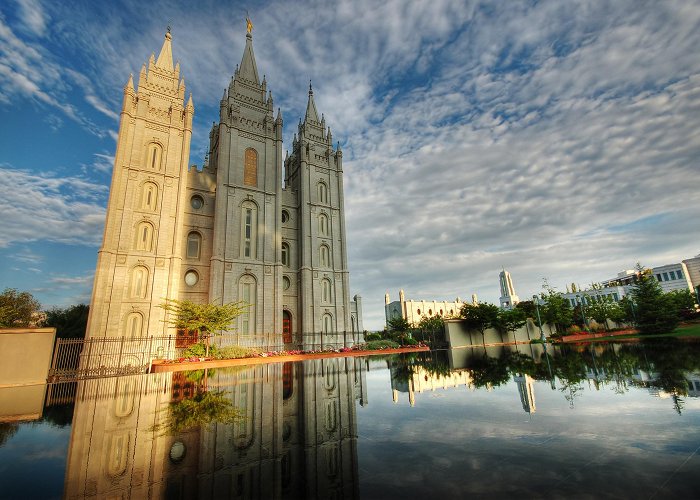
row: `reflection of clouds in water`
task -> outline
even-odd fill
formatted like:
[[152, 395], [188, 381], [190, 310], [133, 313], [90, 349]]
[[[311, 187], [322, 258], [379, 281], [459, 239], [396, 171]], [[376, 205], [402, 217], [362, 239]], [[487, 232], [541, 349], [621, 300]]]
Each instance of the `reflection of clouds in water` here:
[[[606, 386], [598, 390], [584, 380], [573, 410], [559, 390], [552, 391], [548, 381], [534, 381], [538, 412], [527, 417], [522, 408], [517, 386], [512, 381], [491, 391], [481, 389], [473, 391], [460, 387], [415, 394], [415, 407], [407, 407], [408, 394], [400, 393], [405, 406], [382, 407], [381, 420], [394, 430], [391, 435], [375, 435], [373, 409], [358, 414], [358, 458], [364, 469], [382, 472], [361, 476], [361, 495], [373, 498], [463, 497], [467, 495], [539, 497], [602, 496], [612, 497], [647, 496], [658, 491], [661, 496], [694, 497], [694, 483], [689, 482], [688, 467], [679, 468], [691, 456], [700, 439], [697, 401], [693, 401], [694, 409], [677, 416], [666, 400], [655, 397], [645, 388], [631, 387], [620, 395]], [[369, 395], [380, 394], [381, 388], [369, 385]], [[673, 481], [666, 481], [678, 468], [679, 472]], [[364, 435], [373, 435], [373, 442], [362, 440]], [[390, 471], [382, 464], [392, 463]]]

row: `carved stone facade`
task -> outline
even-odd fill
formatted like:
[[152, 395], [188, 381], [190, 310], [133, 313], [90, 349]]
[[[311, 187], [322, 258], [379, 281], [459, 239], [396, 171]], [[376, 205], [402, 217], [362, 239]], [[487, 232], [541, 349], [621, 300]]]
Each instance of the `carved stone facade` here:
[[185, 83], [180, 78], [179, 64], [172, 68], [171, 33], [167, 33], [160, 55], [142, 68], [137, 91], [130, 77], [125, 93], [103, 244], [99, 252], [88, 330], [90, 338], [174, 334], [162, 309], [158, 307], [166, 298], [218, 303], [242, 301], [251, 304], [234, 329], [242, 335], [273, 337], [277, 346], [306, 346], [338, 342], [348, 344], [361, 340], [362, 325], [361, 298], [350, 296], [345, 235], [342, 156], [339, 145], [335, 147], [323, 116], [319, 117], [310, 87], [307, 109], [286, 159], [282, 157], [282, 114], [278, 108], [275, 117], [272, 95], [264, 78], [259, 79], [250, 32], [247, 36], [242, 60], [221, 100], [219, 121], [211, 127], [209, 152], [202, 171], [188, 165], [193, 111], [192, 97], [184, 104]]

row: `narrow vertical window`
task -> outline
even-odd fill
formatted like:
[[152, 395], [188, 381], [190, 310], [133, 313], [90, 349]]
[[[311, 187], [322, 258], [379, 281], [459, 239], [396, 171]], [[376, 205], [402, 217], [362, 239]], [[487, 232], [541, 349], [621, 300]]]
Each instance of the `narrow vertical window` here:
[[282, 263], [285, 267], [289, 267], [290, 265], [290, 248], [288, 243], [284, 242], [282, 243], [281, 254], [281, 259]]
[[194, 259], [199, 259], [201, 254], [201, 243], [202, 239], [200, 233], [192, 231], [188, 234], [187, 243], [187, 258]]
[[255, 258], [256, 256], [257, 219], [257, 208], [254, 203], [247, 201], [243, 203], [241, 216], [242, 220], [241, 235], [241, 256], [247, 258]]
[[130, 298], [139, 298], [141, 299], [146, 298], [149, 272], [148, 269], [142, 266], [136, 266], [132, 271], [130, 285]]
[[331, 333], [332, 331], [332, 318], [329, 314], [325, 314], [322, 319], [322, 329], [323, 333]]
[[257, 153], [255, 149], [249, 148], [245, 150], [244, 167], [244, 184], [250, 186], [257, 187], [257, 172], [258, 168], [257, 163]]
[[244, 313], [239, 316], [239, 330], [241, 334], [253, 334], [255, 331], [255, 319], [256, 297], [256, 281], [251, 275], [243, 275], [239, 281], [239, 297], [241, 301], [248, 305]]
[[330, 264], [329, 251], [328, 247], [325, 245], [321, 245], [320, 250], [320, 266], [323, 267], [329, 267]]
[[331, 300], [331, 284], [329, 280], [324, 279], [321, 283], [322, 287], [322, 301], [325, 303], [329, 303]]
[[135, 246], [138, 251], [152, 252], [153, 248], [153, 242], [154, 228], [150, 223], [146, 222], [142, 222], [137, 226], [136, 233], [136, 237]]
[[125, 337], [130, 338], [137, 338], [142, 336], [143, 317], [140, 313], [136, 312], [132, 312], [127, 316], [126, 321]]
[[325, 236], [329, 235], [328, 218], [325, 214], [320, 214], [319, 217], [319, 231], [320, 235]]
[[327, 204], [328, 202], [328, 189], [325, 183], [319, 181], [318, 186], [318, 195], [319, 203]]
[[146, 163], [147, 167], [153, 170], [161, 170], [162, 153], [162, 149], [160, 145], [155, 143], [151, 143], [148, 148], [147, 158]]
[[157, 185], [151, 182], [148, 182], [143, 185], [142, 190], [141, 205], [141, 209], [148, 211], [155, 212], [157, 207], [157, 203], [158, 189]]

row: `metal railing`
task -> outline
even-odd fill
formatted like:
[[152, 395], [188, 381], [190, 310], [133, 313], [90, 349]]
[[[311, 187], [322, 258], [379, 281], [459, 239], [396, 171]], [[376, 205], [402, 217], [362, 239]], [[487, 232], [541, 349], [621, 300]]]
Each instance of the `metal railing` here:
[[[147, 373], [154, 359], [175, 359], [186, 355], [192, 341], [184, 342], [181, 336], [171, 335], [133, 338], [119, 337], [100, 337], [85, 339], [56, 339], [51, 368], [49, 372], [49, 381], [54, 382]], [[356, 332], [335, 332], [333, 333], [310, 333], [292, 334], [290, 339], [278, 333], [210, 335], [209, 344], [219, 349], [234, 346], [249, 348], [261, 351], [300, 350], [311, 351], [334, 350], [364, 342], [363, 334]], [[204, 342], [203, 338], [194, 337], [198, 342]]]

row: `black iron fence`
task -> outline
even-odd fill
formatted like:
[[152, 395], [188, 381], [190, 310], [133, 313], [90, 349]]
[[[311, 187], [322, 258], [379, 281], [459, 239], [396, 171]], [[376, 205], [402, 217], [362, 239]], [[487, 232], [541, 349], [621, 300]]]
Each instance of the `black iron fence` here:
[[[49, 382], [65, 381], [146, 373], [155, 359], [174, 359], [189, 355], [188, 350], [198, 343], [205, 343], [207, 339], [200, 336], [189, 336], [171, 335], [133, 338], [119, 337], [101, 337], [85, 339], [57, 339], [49, 376]], [[286, 338], [280, 334], [269, 333], [255, 334], [234, 334], [212, 335], [208, 338], [209, 345], [219, 349], [231, 346], [236, 346], [264, 351], [297, 350], [311, 351], [334, 350], [355, 345], [364, 341], [363, 334], [356, 332], [336, 332], [332, 333], [313, 333], [293, 334]]]

